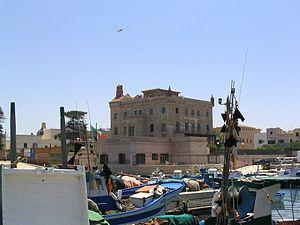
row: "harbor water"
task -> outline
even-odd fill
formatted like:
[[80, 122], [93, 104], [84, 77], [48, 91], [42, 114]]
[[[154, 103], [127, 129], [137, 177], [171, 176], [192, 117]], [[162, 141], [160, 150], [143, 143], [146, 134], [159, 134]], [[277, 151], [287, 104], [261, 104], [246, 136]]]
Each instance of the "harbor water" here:
[[[295, 220], [300, 219], [300, 189], [281, 189], [277, 192], [284, 193], [285, 195], [283, 199], [283, 200], [273, 205], [272, 210], [272, 217], [274, 221], [288, 220], [292, 220], [293, 218], [293, 211], [294, 213], [294, 218]], [[293, 209], [292, 211], [292, 202], [294, 202]]]

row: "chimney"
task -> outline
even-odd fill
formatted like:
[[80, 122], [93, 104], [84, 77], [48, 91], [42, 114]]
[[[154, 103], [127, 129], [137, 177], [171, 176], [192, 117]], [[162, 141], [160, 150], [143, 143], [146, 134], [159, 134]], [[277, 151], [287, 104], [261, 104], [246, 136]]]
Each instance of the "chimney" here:
[[213, 107], [215, 103], [214, 104], [214, 99], [213, 94], [210, 99], [210, 100], [212, 107]]
[[123, 96], [123, 86], [121, 85], [117, 85], [116, 90], [116, 95], [115, 99], [118, 99]]

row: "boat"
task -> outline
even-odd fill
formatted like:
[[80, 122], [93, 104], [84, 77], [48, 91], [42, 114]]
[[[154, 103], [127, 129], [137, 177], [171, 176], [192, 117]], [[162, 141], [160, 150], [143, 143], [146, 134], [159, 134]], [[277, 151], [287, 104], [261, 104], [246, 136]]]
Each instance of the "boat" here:
[[[102, 217], [111, 225], [126, 224], [134, 223], [152, 218], [156, 216], [165, 214], [169, 202], [181, 192], [185, 186], [183, 182], [174, 180], [170, 181], [159, 181], [149, 184], [144, 184], [140, 186], [118, 190], [116, 194], [110, 191], [110, 194], [104, 177], [96, 173], [93, 177], [89, 179], [88, 190], [88, 198], [90, 199], [98, 205], [99, 209], [102, 213]], [[122, 200], [128, 201], [136, 207], [125, 211], [122, 208]], [[162, 191], [158, 194], [152, 191], [156, 189], [161, 189]], [[105, 213], [110, 211], [110, 214]]]
[[240, 173], [230, 174], [230, 171], [235, 171], [236, 157], [234, 149], [237, 147], [238, 138], [240, 130], [239, 125], [240, 120], [242, 123], [245, 119], [239, 109], [237, 100], [235, 96], [235, 84], [232, 80], [230, 92], [225, 103], [223, 104], [221, 99], [219, 99], [219, 104], [225, 105], [226, 109], [222, 116], [224, 123], [221, 132], [224, 133], [224, 161], [221, 179], [221, 187], [220, 191], [216, 192], [213, 198], [212, 203], [211, 217], [204, 221], [203, 224], [208, 225], [223, 225], [232, 224], [255, 225], [269, 225], [273, 224], [271, 216], [272, 197], [274, 196], [280, 187], [280, 183], [277, 181], [272, 181], [260, 180], [254, 177], [247, 178], [243, 178]]
[[274, 203], [278, 203], [282, 201], [285, 195], [285, 193], [276, 192], [275, 195], [272, 196], [272, 202]]

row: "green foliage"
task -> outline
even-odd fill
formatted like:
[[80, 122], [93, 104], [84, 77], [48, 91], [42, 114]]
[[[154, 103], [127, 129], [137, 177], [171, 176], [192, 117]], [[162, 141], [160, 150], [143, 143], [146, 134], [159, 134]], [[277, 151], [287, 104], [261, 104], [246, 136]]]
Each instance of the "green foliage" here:
[[300, 142], [298, 141], [294, 142], [292, 142], [288, 144], [285, 148], [286, 150], [295, 151], [300, 150]]
[[65, 112], [65, 116], [67, 117], [66, 130], [67, 130], [66, 135], [67, 139], [71, 140], [71, 142], [73, 142], [78, 138], [84, 139], [86, 135], [87, 125], [85, 122], [85, 118], [86, 112], [73, 110], [71, 111]]
[[281, 145], [278, 144], [274, 145], [265, 145], [257, 148], [257, 150], [276, 150], [291, 151], [295, 151], [300, 150], [300, 142], [298, 141], [294, 142], [291, 142], [287, 144]]
[[1, 107], [0, 108], [0, 148], [1, 150], [4, 146], [3, 141], [4, 134], [3, 133], [3, 128], [2, 123], [3, 123], [5, 118], [4, 117], [4, 113]]

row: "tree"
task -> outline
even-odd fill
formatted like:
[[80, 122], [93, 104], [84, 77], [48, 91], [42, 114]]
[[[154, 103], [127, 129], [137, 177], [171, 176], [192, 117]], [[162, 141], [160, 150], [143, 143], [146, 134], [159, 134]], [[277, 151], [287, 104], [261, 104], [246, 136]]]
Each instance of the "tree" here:
[[1, 150], [4, 146], [3, 141], [4, 134], [3, 133], [3, 128], [2, 123], [3, 123], [5, 118], [4, 117], [4, 113], [1, 107], [0, 108], [0, 148]]
[[80, 138], [82, 140], [86, 138], [87, 125], [85, 122], [85, 115], [88, 113], [81, 111], [73, 110], [71, 111], [65, 112], [65, 116], [67, 117], [66, 130], [66, 136], [71, 142], [72, 144], [78, 138]]

